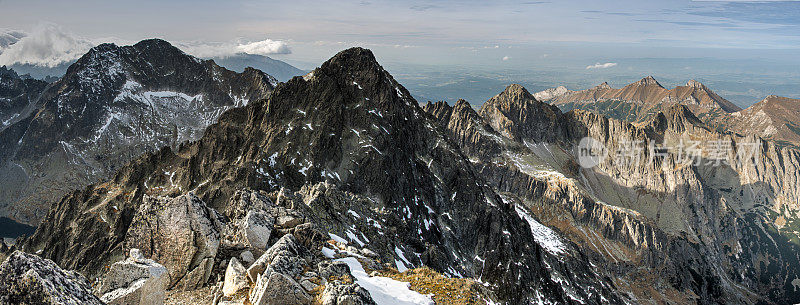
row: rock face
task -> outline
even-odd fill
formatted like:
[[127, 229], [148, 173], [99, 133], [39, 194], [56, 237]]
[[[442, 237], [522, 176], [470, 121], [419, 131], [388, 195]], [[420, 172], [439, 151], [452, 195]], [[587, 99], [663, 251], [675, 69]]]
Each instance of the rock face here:
[[259, 249], [266, 249], [267, 244], [275, 222], [265, 212], [250, 210], [245, 217], [242, 224], [243, 234], [248, 246]]
[[252, 305], [301, 305], [310, 304], [312, 299], [298, 283], [291, 278], [283, 274], [276, 272], [271, 273], [265, 273], [263, 277], [260, 274], [252, 294], [251, 301]]
[[245, 267], [235, 258], [231, 258], [227, 268], [225, 274], [223, 289], [223, 294], [226, 296], [231, 296], [235, 294], [241, 290], [249, 286], [249, 284]]
[[169, 287], [174, 287], [180, 289], [195, 289], [203, 286], [211, 276], [211, 272], [220, 242], [220, 232], [223, 228], [221, 215], [214, 210], [206, 206], [204, 202], [192, 194], [188, 194], [173, 198], [146, 198], [144, 203], [136, 213], [125, 238], [125, 248], [140, 248], [144, 254], [163, 264], [167, 268], [169, 275]]
[[[564, 86], [559, 86], [557, 87], [548, 89], [534, 93], [533, 96], [538, 100], [542, 101], [549, 100], [569, 94], [574, 91], [569, 90]], [[603, 83], [606, 84], [608, 83]]]
[[55, 305], [67, 304], [71, 305], [86, 304], [95, 304], [100, 305], [104, 303], [91, 293], [91, 286], [87, 279], [76, 272], [63, 270], [50, 260], [40, 258], [37, 256], [16, 251], [0, 266], [0, 304], [50, 304]]
[[[47, 208], [69, 190], [79, 188], [108, 177], [122, 165], [143, 153], [199, 138], [206, 127], [214, 122], [221, 113], [228, 109], [245, 105], [250, 101], [265, 97], [277, 82], [271, 77], [253, 68], [237, 73], [221, 68], [212, 61], [202, 61], [186, 54], [162, 40], [146, 40], [131, 46], [101, 45], [94, 48], [73, 64], [62, 78], [44, 89], [44, 84], [11, 78], [10, 86], [4, 75], [0, 91], [0, 123], [9, 123], [0, 128], [0, 216], [8, 216], [20, 222], [36, 225], [45, 215]], [[14, 119], [5, 118], [6, 95], [21, 94], [10, 101], [13, 109], [25, 109]]]
[[112, 264], [109, 270], [103, 277], [97, 290], [101, 296], [101, 300], [108, 304], [131, 305], [157, 305], [164, 304], [164, 299], [165, 293], [169, 280], [166, 268], [152, 260], [145, 258], [138, 249], [131, 249], [129, 257], [125, 260]]
[[258, 276], [262, 274], [268, 274], [272, 272], [278, 272], [292, 276], [298, 275], [302, 270], [302, 256], [307, 255], [306, 251], [303, 246], [299, 245], [296, 239], [293, 235], [284, 235], [248, 268], [247, 273], [252, 282], [257, 282]]
[[375, 305], [375, 301], [370, 296], [369, 292], [365, 289], [356, 284], [344, 284], [340, 285], [327, 285], [320, 298], [323, 305]]
[[744, 135], [756, 135], [766, 139], [770, 139], [780, 144], [800, 147], [800, 99], [794, 99], [772, 95], [759, 102], [726, 118], [722, 118], [714, 122], [729, 129], [734, 132]]
[[509, 86], [502, 92], [485, 103], [477, 113], [482, 117], [488, 118], [487, 122], [492, 128], [506, 137], [518, 140], [529, 139], [537, 142], [544, 141], [552, 141], [564, 136], [559, 133], [564, 129], [557, 125], [561, 122], [558, 118], [560, 111], [554, 106], [549, 107], [530, 102], [537, 100], [521, 85], [515, 84]]
[[34, 103], [41, 93], [45, 90], [47, 83], [36, 79], [23, 79], [13, 70], [2, 66], [0, 69], [0, 132], [25, 117], [34, 109]]
[[[435, 115], [468, 154], [473, 163], [494, 187], [503, 192], [505, 199], [516, 203], [522, 213], [530, 212], [534, 221], [556, 229], [557, 237], [570, 239], [584, 252], [600, 261], [591, 264], [610, 266], [600, 273], [617, 279], [617, 288], [641, 299], [660, 299], [666, 302], [730, 303], [795, 302], [800, 296], [787, 289], [789, 280], [766, 280], [773, 277], [794, 279], [798, 271], [795, 261], [799, 249], [790, 240], [794, 238], [790, 227], [796, 217], [797, 200], [794, 172], [798, 165], [798, 151], [782, 149], [753, 137], [747, 138], [717, 133], [707, 126], [686, 106], [678, 105], [657, 113], [643, 128], [580, 110], [553, 114], [556, 137], [540, 139], [518, 133], [509, 137], [507, 130], [513, 130], [504, 117], [477, 115], [471, 109], [457, 105], [447, 114], [445, 105], [428, 104], [426, 110]], [[715, 160], [702, 160], [696, 165], [675, 159], [676, 151], [662, 159], [649, 160], [654, 155], [645, 148], [649, 145], [676, 147], [678, 142], [701, 141], [723, 144], [724, 157], [733, 160], [729, 166], [713, 166]], [[588, 136], [604, 144], [609, 152], [624, 151], [626, 143], [642, 143], [641, 159], [625, 162], [609, 157], [592, 169], [582, 168], [576, 163], [578, 141]], [[554, 253], [563, 252], [552, 235], [540, 230], [534, 233]], [[756, 143], [752, 160], [741, 155], [748, 143]], [[526, 107], [549, 109], [550, 106], [528, 98]], [[654, 286], [663, 287], [649, 294], [641, 288]], [[641, 86], [657, 86], [652, 80], [643, 80]], [[768, 261], [763, 268], [752, 259]], [[499, 130], [486, 129], [486, 125], [503, 127]], [[745, 241], [758, 248], [739, 246]], [[488, 103], [484, 107], [503, 108], [507, 105], [493, 106]], [[703, 157], [712, 158], [707, 147]], [[480, 113], [498, 113], [497, 109]], [[734, 277], [730, 274], [753, 274]]]

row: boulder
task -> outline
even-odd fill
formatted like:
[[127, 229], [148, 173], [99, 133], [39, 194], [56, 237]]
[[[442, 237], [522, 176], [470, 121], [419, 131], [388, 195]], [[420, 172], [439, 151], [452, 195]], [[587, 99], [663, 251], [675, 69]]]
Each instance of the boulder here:
[[298, 242], [306, 248], [309, 249], [314, 249], [318, 245], [325, 243], [329, 238], [326, 232], [325, 234], [319, 226], [313, 223], [304, 223], [294, 227], [292, 235], [294, 235]]
[[293, 216], [295, 215], [285, 215], [277, 217], [276, 225], [282, 228], [292, 228], [302, 223], [303, 223], [303, 219], [299, 217]]
[[231, 258], [225, 273], [224, 283], [222, 289], [223, 295], [229, 297], [234, 295], [241, 290], [247, 287], [249, 284], [245, 267], [235, 258]]
[[322, 305], [374, 305], [376, 304], [370, 295], [368, 291], [357, 284], [344, 284], [336, 282], [327, 284], [320, 298]]
[[164, 303], [165, 291], [169, 280], [166, 268], [153, 260], [144, 258], [139, 249], [131, 249], [129, 257], [125, 260], [112, 264], [108, 272], [102, 277], [99, 285], [97, 291], [101, 296], [101, 300], [107, 304], [132, 305], [159, 305]]
[[340, 261], [323, 261], [318, 264], [318, 272], [320, 277], [326, 280], [332, 277], [339, 277], [350, 274], [350, 269], [348, 265], [344, 262]]
[[253, 253], [250, 251], [243, 251], [240, 255], [240, 257], [243, 263], [247, 266], [248, 266], [254, 262], [255, 260]]
[[277, 272], [273, 272], [265, 276], [259, 274], [257, 279], [256, 286], [251, 295], [250, 301], [254, 305], [297, 305], [310, 304], [313, 298], [293, 279], [283, 274]]
[[243, 236], [247, 246], [258, 249], [266, 249], [274, 225], [274, 221], [266, 212], [251, 210], [246, 215], [242, 221], [241, 227]]
[[319, 285], [316, 284], [307, 279], [300, 281], [300, 284], [305, 290], [310, 292], [311, 291], [317, 288]]
[[220, 233], [223, 227], [222, 222], [222, 216], [193, 194], [189, 193], [175, 198], [154, 197], [146, 197], [135, 216], [125, 238], [125, 248], [140, 248], [144, 254], [161, 263], [167, 268], [169, 275], [169, 287], [187, 290], [202, 287], [208, 280], [211, 275], [214, 262], [220, 243]]
[[302, 258], [306, 253], [306, 250], [299, 244], [294, 236], [287, 234], [282, 237], [261, 256], [248, 268], [247, 273], [252, 282], [256, 282], [258, 275], [264, 273], [268, 268], [272, 270], [294, 275], [303, 270], [297, 270], [297, 268], [303, 269], [299, 266], [304, 262]]
[[104, 303], [91, 292], [91, 286], [87, 279], [76, 272], [63, 270], [57, 265], [53, 261], [19, 251], [14, 251], [0, 267], [0, 304], [41, 304], [45, 305], [54, 304], [76, 304], [100, 305]]

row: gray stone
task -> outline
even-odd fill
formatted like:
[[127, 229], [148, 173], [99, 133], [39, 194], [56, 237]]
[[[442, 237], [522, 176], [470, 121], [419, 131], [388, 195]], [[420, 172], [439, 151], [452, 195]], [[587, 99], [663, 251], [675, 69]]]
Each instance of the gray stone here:
[[255, 260], [253, 253], [250, 251], [243, 251], [240, 255], [240, 257], [244, 265], [248, 266], [254, 262]]
[[82, 276], [76, 272], [63, 270], [52, 261], [19, 251], [15, 251], [0, 266], [0, 304], [44, 304], [48, 305], [65, 304], [77, 304], [100, 305], [104, 303], [92, 293], [90, 283]]
[[300, 284], [305, 290], [310, 292], [311, 291], [318, 287], [319, 285], [316, 284], [307, 279], [301, 281]]
[[242, 264], [235, 258], [231, 258], [225, 273], [224, 284], [222, 289], [223, 295], [227, 296], [231, 296], [235, 294], [239, 291], [247, 287], [249, 284], [246, 274], [246, 270]]
[[139, 249], [131, 249], [129, 258], [125, 260], [112, 264], [109, 270], [102, 278], [100, 284], [97, 289], [102, 301], [108, 304], [130, 305], [159, 305], [164, 303], [165, 292], [168, 282], [168, 276], [166, 268], [152, 260], [144, 258]]
[[368, 291], [357, 284], [344, 284], [336, 282], [330, 282], [325, 288], [321, 296], [322, 305], [374, 305], [376, 304], [370, 295]]
[[242, 232], [244, 239], [248, 246], [259, 249], [266, 249], [274, 224], [273, 220], [265, 211], [258, 211], [250, 210], [242, 221]]
[[220, 233], [223, 227], [222, 222], [222, 216], [193, 194], [189, 193], [172, 199], [162, 197], [156, 198], [146, 197], [134, 218], [126, 237], [126, 248], [139, 248], [143, 254], [147, 255], [165, 266], [169, 274], [169, 287], [176, 287], [182, 289], [195, 289], [203, 286], [209, 280], [220, 242]]
[[282, 258], [277, 261], [281, 262], [275, 266], [283, 270], [290, 269], [294, 269], [292, 266], [300, 262], [300, 258], [305, 254], [305, 250], [292, 235], [288, 234], [282, 237], [251, 265], [247, 270], [248, 276], [252, 282], [256, 282], [257, 276], [265, 271], [270, 266], [277, 257], [281, 256]]
[[285, 216], [280, 216], [277, 218], [276, 225], [282, 228], [292, 228], [304, 222], [301, 218], [290, 215], [283, 215]]
[[281, 273], [274, 272], [266, 276], [258, 275], [257, 283], [250, 300], [253, 305], [297, 305], [310, 304], [313, 298], [293, 279]]
[[339, 277], [350, 273], [350, 269], [348, 265], [344, 262], [338, 261], [325, 261], [318, 264], [318, 269], [319, 276], [326, 280], [332, 277]]

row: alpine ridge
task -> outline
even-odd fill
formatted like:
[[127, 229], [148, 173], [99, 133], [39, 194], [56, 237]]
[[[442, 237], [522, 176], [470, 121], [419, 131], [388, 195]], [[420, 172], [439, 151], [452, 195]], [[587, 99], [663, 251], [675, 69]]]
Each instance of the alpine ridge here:
[[[638, 125], [579, 109], [563, 112], [558, 107], [539, 100], [521, 85], [511, 84], [476, 110], [466, 101], [418, 104], [366, 48], [352, 48], [340, 52], [309, 73], [276, 85], [269, 94], [224, 111], [197, 139], [143, 153], [114, 172], [109, 178], [72, 191], [53, 204], [33, 235], [20, 241], [21, 249], [100, 282], [113, 281], [115, 274], [104, 267], [143, 259], [166, 272], [159, 280], [171, 295], [215, 287], [214, 299], [254, 303], [338, 304], [350, 299], [355, 304], [382, 304], [414, 299], [423, 305], [456, 298], [476, 304], [657, 304], [779, 304], [800, 302], [800, 247], [797, 233], [800, 204], [800, 151], [751, 135], [717, 132], [683, 103], [665, 104]], [[614, 91], [642, 102], [673, 94], [650, 77], [619, 90], [597, 87], [595, 93]], [[581, 167], [581, 143], [588, 137], [603, 145], [610, 154], [593, 166]], [[703, 145], [695, 163], [680, 157], [684, 145], [694, 142], [714, 143], [715, 151]], [[641, 154], [619, 159], [611, 153], [635, 150]], [[378, 282], [401, 286], [391, 292], [375, 288]], [[435, 280], [420, 284], [420, 273]], [[691, 81], [687, 86], [698, 90], [705, 87]]]
[[79, 188], [108, 177], [122, 164], [145, 152], [199, 138], [205, 128], [227, 109], [247, 104], [249, 100], [262, 98], [271, 91], [276, 82], [273, 78], [257, 70], [249, 69], [240, 74], [229, 71], [210, 61], [202, 61], [186, 54], [163, 40], [145, 40], [134, 45], [121, 47], [111, 44], [103, 44], [92, 49], [71, 66], [61, 79], [47, 86], [29, 81], [21, 82], [36, 84], [36, 90], [22, 95], [16, 108], [24, 107], [13, 120], [5, 119], [11, 124], [0, 130], [0, 204], [1, 214], [25, 223], [36, 224], [41, 220], [50, 204], [72, 189]]
[[708, 124], [714, 119], [741, 110], [739, 107], [721, 97], [696, 80], [690, 80], [683, 86], [678, 86], [671, 90], [665, 89], [652, 75], [619, 89], [615, 89], [605, 82], [588, 90], [574, 91], [552, 97], [546, 100], [566, 111], [573, 109], [582, 109], [596, 112], [614, 118], [636, 123], [643, 123], [648, 121], [657, 113], [677, 104], [685, 105]]
[[[444, 103], [428, 104], [424, 109], [439, 119], [469, 158], [482, 177], [508, 200], [520, 202], [521, 208], [530, 210], [538, 222], [554, 229], [561, 238], [572, 240], [592, 260], [592, 265], [605, 266], [599, 274], [614, 279], [615, 287], [635, 303], [651, 300], [666, 303], [794, 303], [799, 297], [792, 291], [798, 273], [796, 235], [794, 228], [798, 203], [796, 177], [800, 153], [757, 138], [718, 133], [709, 128], [685, 105], [675, 105], [655, 114], [652, 120], [639, 127], [582, 110], [562, 113], [550, 105], [528, 98], [524, 101], [507, 104], [550, 114], [538, 127], [544, 134], [517, 132], [511, 135], [506, 131], [515, 129], [513, 124], [531, 125], [492, 114], [506, 106], [491, 102], [507, 95], [508, 89], [488, 102], [477, 113], [464, 101], [451, 108]], [[675, 158], [677, 151], [661, 159], [646, 150], [649, 145], [673, 147], [693, 140], [722, 144], [729, 160], [739, 160], [727, 166], [715, 167], [707, 160], [693, 165]], [[609, 157], [594, 168], [583, 168], [577, 164], [576, 148], [583, 137], [590, 137], [604, 144], [609, 152], [623, 151], [632, 143], [641, 143], [642, 157], [627, 161]], [[753, 159], [742, 159], [746, 147], [751, 147]], [[645, 79], [646, 86], [656, 86], [652, 81]], [[522, 91], [518, 85], [512, 85], [513, 91]]]
[[[488, 187], [444, 131], [376, 61], [369, 50], [354, 48], [341, 52], [305, 76], [278, 85], [269, 97], [225, 112], [198, 141], [144, 155], [118, 171], [110, 180], [71, 193], [54, 205], [34, 235], [25, 241], [24, 248], [58, 262], [61, 267], [79, 270], [91, 276], [126, 251], [137, 222], [133, 218], [149, 206], [149, 198], [190, 194], [222, 214], [220, 231], [236, 222], [239, 203], [251, 191], [279, 207], [270, 209], [291, 215], [299, 222], [290, 222], [270, 241], [293, 234], [318, 259], [324, 259], [325, 238], [317, 239], [310, 236], [347, 236], [349, 242], [366, 248], [392, 267], [400, 270], [425, 265], [446, 275], [467, 277], [487, 285], [486, 297], [518, 303], [541, 299], [569, 302], [575, 298], [595, 303], [621, 301], [609, 280], [595, 274], [580, 252], [565, 263], [558, 256], [573, 250], [568, 244], [560, 244], [552, 252], [531, 234], [533, 219], [520, 217], [527, 214]], [[238, 246], [222, 239], [212, 267]], [[525, 89], [510, 93], [509, 99], [530, 97]], [[163, 249], [150, 249], [144, 255], [159, 255]], [[63, 227], [71, 223], [81, 224], [67, 231]], [[214, 269], [199, 272], [213, 278]]]

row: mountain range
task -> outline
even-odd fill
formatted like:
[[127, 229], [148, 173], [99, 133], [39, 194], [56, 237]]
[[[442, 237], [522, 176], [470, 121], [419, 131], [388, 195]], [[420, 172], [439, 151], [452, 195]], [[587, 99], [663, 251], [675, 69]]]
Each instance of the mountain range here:
[[51, 203], [69, 191], [106, 178], [121, 165], [145, 152], [199, 138], [205, 128], [227, 109], [245, 105], [250, 101], [265, 97], [277, 83], [275, 79], [255, 69], [248, 69], [240, 74], [225, 69], [210, 61], [201, 61], [160, 40], [149, 40], [127, 47], [106, 44], [95, 47], [70, 67], [62, 78], [51, 84], [33, 80], [21, 80], [12, 73], [3, 74], [3, 83], [19, 84], [7, 94], [28, 90], [2, 109], [3, 125], [0, 131], [0, 165], [3, 169], [0, 175], [0, 212], [22, 223], [38, 224]]
[[678, 86], [670, 90], [664, 89], [653, 77], [649, 76], [639, 81], [628, 85], [620, 89], [613, 89], [606, 82], [590, 89], [573, 91], [562, 86], [535, 93], [537, 97], [559, 107], [563, 110], [582, 109], [638, 124], [647, 123], [657, 113], [678, 104], [687, 106], [692, 112], [706, 124], [720, 132], [732, 132], [742, 135], [756, 135], [785, 145], [800, 146], [800, 128], [796, 125], [800, 120], [799, 106], [800, 100], [775, 96], [770, 96], [746, 109], [742, 109], [720, 96], [698, 81], [690, 80], [683, 86]]
[[279, 81], [284, 82], [295, 76], [305, 75], [306, 71], [301, 70], [285, 62], [261, 55], [240, 53], [231, 56], [223, 57], [214, 57], [209, 59], [211, 59], [221, 66], [240, 73], [249, 67], [263, 71], [274, 77]]
[[[14, 300], [26, 291], [10, 284], [32, 264], [75, 288], [37, 291], [34, 295], [67, 295], [102, 303], [133, 291], [157, 291], [132, 286], [107, 295], [107, 284], [120, 285], [111, 270], [126, 262], [162, 263], [165, 294], [176, 299], [198, 294], [225, 301], [298, 304], [424, 304], [456, 302], [472, 304], [781, 304], [800, 302], [800, 184], [800, 151], [782, 142], [793, 130], [778, 128], [794, 121], [793, 100], [773, 97], [743, 111], [695, 80], [668, 91], [651, 76], [618, 90], [605, 83], [582, 92], [559, 88], [533, 94], [520, 85], [510, 85], [476, 110], [466, 101], [419, 104], [376, 60], [371, 51], [361, 48], [346, 49], [305, 75], [281, 83], [253, 68], [239, 74], [190, 56], [160, 40], [147, 40], [132, 46], [99, 45], [82, 58], [60, 80], [37, 91], [41, 98], [22, 100], [28, 110], [1, 132], [6, 177], [23, 177], [17, 186], [41, 185], [27, 194], [50, 197], [52, 204], [34, 234], [18, 241], [23, 252], [14, 252], [0, 268], [0, 300]], [[69, 165], [81, 182], [46, 191], [57, 166]], [[602, 145], [609, 155], [586, 167], [582, 146], [588, 138]], [[16, 215], [47, 208], [41, 201], [15, 201]], [[694, 161], [681, 158], [683, 143], [702, 142]], [[69, 269], [102, 284], [94, 292], [78, 277], [57, 268]], [[612, 154], [631, 150], [639, 153], [623, 159]], [[40, 257], [52, 262], [33, 264]]]

